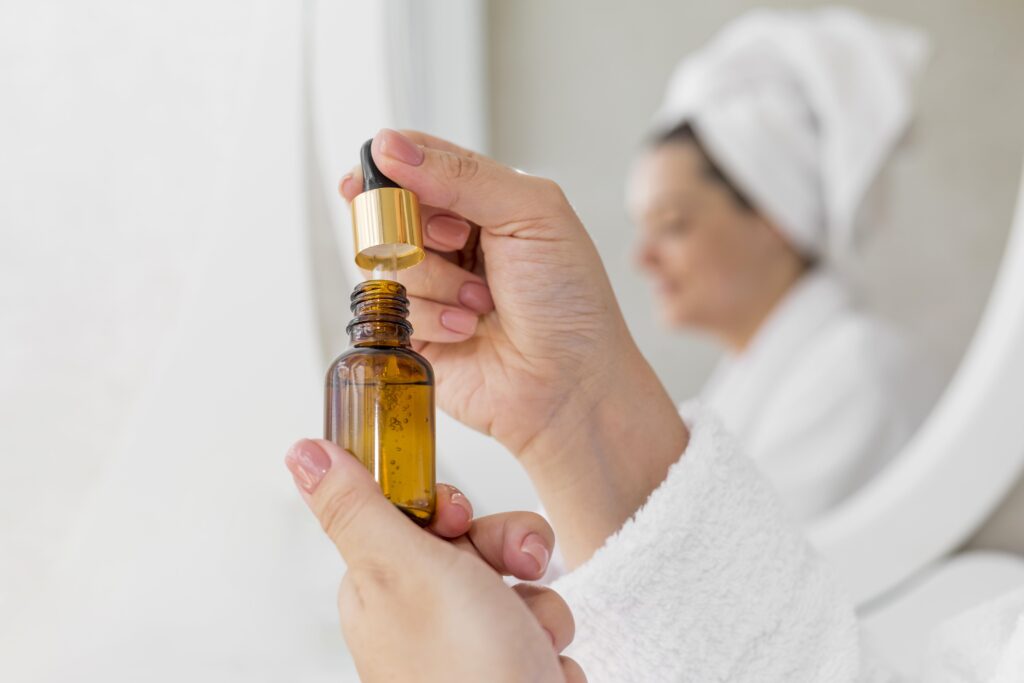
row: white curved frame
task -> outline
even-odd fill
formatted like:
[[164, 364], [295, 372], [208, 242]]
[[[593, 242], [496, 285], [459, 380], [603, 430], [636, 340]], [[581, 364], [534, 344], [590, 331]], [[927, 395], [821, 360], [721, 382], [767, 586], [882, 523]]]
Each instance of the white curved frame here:
[[1024, 182], [1022, 178], [1016, 213], [1000, 268], [979, 327], [954, 377], [924, 425], [889, 468], [810, 529], [810, 539], [835, 568], [859, 607], [879, 598], [930, 563], [954, 550], [980, 526], [1024, 470]]

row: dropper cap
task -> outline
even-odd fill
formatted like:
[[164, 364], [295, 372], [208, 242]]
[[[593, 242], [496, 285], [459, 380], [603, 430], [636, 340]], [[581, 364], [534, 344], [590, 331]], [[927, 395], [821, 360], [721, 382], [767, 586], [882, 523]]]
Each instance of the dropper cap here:
[[365, 142], [361, 147], [360, 154], [361, 167], [363, 178], [363, 192], [386, 187], [395, 188], [399, 188], [398, 184], [383, 174], [376, 165], [372, 157], [372, 139]]
[[421, 222], [418, 198], [415, 194], [398, 186], [395, 182], [383, 174], [373, 161], [371, 150], [372, 138], [363, 144], [360, 155], [363, 179], [363, 192], [355, 197], [351, 204], [353, 232], [357, 266], [366, 270], [372, 270], [378, 266], [388, 269], [403, 269], [418, 264], [424, 257]]

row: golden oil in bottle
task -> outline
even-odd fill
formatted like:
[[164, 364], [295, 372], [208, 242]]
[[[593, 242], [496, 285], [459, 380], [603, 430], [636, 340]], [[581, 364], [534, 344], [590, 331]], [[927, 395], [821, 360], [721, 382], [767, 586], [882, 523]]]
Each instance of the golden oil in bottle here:
[[428, 361], [410, 348], [411, 327], [408, 321], [408, 301], [403, 285], [389, 280], [368, 280], [358, 285], [352, 293], [351, 306], [354, 317], [347, 327], [353, 346], [336, 359], [327, 372], [325, 384], [325, 438], [352, 452], [374, 476], [386, 497], [419, 524], [426, 525], [432, 518], [435, 507], [435, 444], [433, 371]]

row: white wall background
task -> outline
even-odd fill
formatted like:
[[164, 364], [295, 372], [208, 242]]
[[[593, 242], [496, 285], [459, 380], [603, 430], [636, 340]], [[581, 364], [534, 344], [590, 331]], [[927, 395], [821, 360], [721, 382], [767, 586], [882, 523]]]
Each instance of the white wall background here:
[[[485, 139], [481, 3], [463, 0], [429, 11], [419, 2], [192, 0], [170, 4], [107, 0], [84, 4], [72, 0], [0, 1], [0, 354], [0, 681], [354, 681], [354, 672], [340, 637], [334, 601], [343, 566], [296, 494], [281, 460], [288, 443], [322, 429], [322, 378], [329, 359], [343, 348], [348, 296], [354, 281], [346, 212], [335, 183], [356, 159], [360, 143], [382, 126], [417, 125], [479, 147]], [[534, 497], [514, 462], [490, 441], [446, 419], [439, 425], [440, 476], [473, 492], [479, 510], [531, 506]], [[476, 494], [474, 480], [495, 482]]]
[[[333, 605], [342, 564], [294, 491], [281, 461], [292, 440], [321, 430], [322, 372], [310, 257], [303, 35], [311, 5], [280, 0], [208, 0], [165, 3], [42, 1], [0, 3], [0, 197], [0, 415], [0, 679], [7, 681], [335, 681], [351, 672]], [[375, 48], [377, 7], [352, 2], [345, 20], [330, 27], [352, 62], [361, 50]], [[357, 136], [355, 112], [377, 121], [384, 117], [383, 79], [375, 78], [349, 119]]]

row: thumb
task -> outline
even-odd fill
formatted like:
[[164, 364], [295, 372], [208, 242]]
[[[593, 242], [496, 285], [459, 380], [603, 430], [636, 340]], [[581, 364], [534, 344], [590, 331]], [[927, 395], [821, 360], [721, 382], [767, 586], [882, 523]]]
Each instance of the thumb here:
[[439, 141], [420, 138], [429, 143], [421, 145], [408, 136], [390, 129], [383, 129], [373, 138], [372, 149], [373, 159], [383, 173], [404, 188], [414, 192], [424, 204], [456, 213], [488, 230], [534, 220], [543, 216], [556, 216], [572, 210], [558, 184], [550, 180], [526, 174], [488, 158]]
[[401, 562], [422, 539], [418, 528], [384, 497], [378, 485], [364, 465], [350, 453], [329, 441], [304, 439], [292, 445], [285, 458], [286, 465], [292, 473], [300, 492], [349, 567], [357, 567], [365, 563]]

